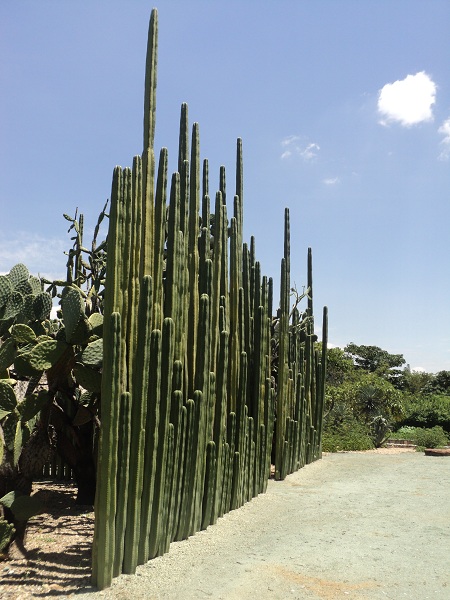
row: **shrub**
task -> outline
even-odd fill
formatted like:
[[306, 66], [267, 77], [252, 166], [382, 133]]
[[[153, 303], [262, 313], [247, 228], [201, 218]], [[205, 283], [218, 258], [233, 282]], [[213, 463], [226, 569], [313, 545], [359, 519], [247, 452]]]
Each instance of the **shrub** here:
[[401, 421], [401, 425], [406, 425], [424, 428], [430, 428], [438, 425], [450, 434], [450, 396], [437, 394], [430, 396], [422, 396], [409, 398], [405, 405], [405, 413]]
[[415, 439], [415, 432], [417, 428], [412, 426], [403, 426], [395, 432], [391, 433], [389, 437], [393, 439], [402, 439], [411, 440], [411, 441]]
[[322, 440], [322, 450], [326, 452], [371, 450], [374, 446], [370, 433], [367, 428], [356, 421], [348, 421], [339, 427], [335, 426], [324, 430]]
[[448, 442], [448, 438], [443, 428], [439, 426], [436, 426], [430, 429], [422, 428], [416, 428], [416, 442], [419, 447], [432, 448], [436, 448], [446, 446]]
[[404, 426], [390, 436], [393, 439], [407, 439], [412, 441], [417, 445], [419, 449], [424, 448], [435, 448], [447, 445], [448, 441], [448, 436], [441, 426], [437, 426], [430, 428]]

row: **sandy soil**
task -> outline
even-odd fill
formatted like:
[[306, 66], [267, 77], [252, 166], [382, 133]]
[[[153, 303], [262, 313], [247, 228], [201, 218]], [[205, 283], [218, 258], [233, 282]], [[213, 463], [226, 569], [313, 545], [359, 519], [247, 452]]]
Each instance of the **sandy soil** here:
[[[450, 596], [450, 503], [447, 498], [450, 487], [450, 459], [397, 449], [380, 452], [330, 454], [290, 476], [283, 482], [270, 481], [268, 491], [243, 507], [224, 516], [217, 524], [185, 541], [173, 544], [169, 553], [138, 568], [136, 576], [122, 576], [114, 580], [111, 588], [97, 593], [89, 585], [89, 549], [93, 514], [80, 512], [75, 521], [78, 527], [69, 550], [63, 554], [71, 560], [65, 562], [53, 555], [47, 540], [38, 540], [38, 535], [57, 537], [45, 529], [45, 517], [30, 538], [37, 546], [28, 566], [17, 562], [0, 563], [0, 598], [70, 597], [76, 594], [84, 600], [123, 599], [169, 600], [213, 598], [218, 600], [275, 599], [329, 600], [347, 598], [351, 600], [397, 599], [401, 598], [447, 600]], [[78, 528], [84, 520], [86, 532]], [[31, 572], [24, 578], [24, 567]]]

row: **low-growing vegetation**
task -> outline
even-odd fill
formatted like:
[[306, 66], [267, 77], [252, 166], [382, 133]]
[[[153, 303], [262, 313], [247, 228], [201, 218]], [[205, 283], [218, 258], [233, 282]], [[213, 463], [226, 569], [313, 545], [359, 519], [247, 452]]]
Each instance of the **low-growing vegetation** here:
[[431, 428], [404, 426], [397, 431], [393, 432], [390, 436], [391, 439], [405, 439], [410, 441], [416, 445], [418, 449], [429, 448], [436, 448], [443, 447], [449, 444], [449, 437], [448, 435], [441, 426], [435, 426]]
[[324, 419], [323, 450], [331, 452], [342, 450], [365, 450], [385, 444], [388, 438], [411, 440], [419, 449], [444, 447], [449, 443], [450, 425], [450, 371], [441, 371], [436, 374], [411, 371], [402, 355], [393, 355], [375, 346], [358, 346], [350, 343], [345, 349], [335, 348], [328, 350], [328, 360], [326, 406]]

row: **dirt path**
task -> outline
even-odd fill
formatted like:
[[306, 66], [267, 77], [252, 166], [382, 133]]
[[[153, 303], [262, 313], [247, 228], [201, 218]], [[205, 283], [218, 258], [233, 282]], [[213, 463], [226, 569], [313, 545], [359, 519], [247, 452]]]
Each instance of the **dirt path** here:
[[169, 553], [139, 568], [136, 577], [120, 576], [109, 590], [83, 596], [83, 600], [118, 599], [196, 599], [209, 598], [226, 600], [269, 599], [338, 599], [361, 600], [410, 598], [416, 600], [448, 600], [450, 596], [450, 458], [425, 457], [421, 452], [388, 454], [366, 453], [332, 454], [288, 477], [284, 483], [269, 482], [268, 493], [219, 520], [218, 524], [184, 542], [173, 544]]
[[[389, 450], [379, 452], [331, 454], [290, 476], [283, 482], [269, 481], [268, 491], [243, 507], [224, 516], [217, 524], [185, 541], [172, 544], [169, 553], [138, 568], [136, 576], [122, 576], [114, 580], [111, 588], [98, 593], [86, 586], [89, 576], [89, 549], [92, 532], [93, 514], [74, 514], [70, 516], [77, 527], [67, 528], [69, 516], [65, 510], [54, 522], [67, 526], [50, 528], [50, 515], [40, 517], [30, 538], [36, 545], [34, 558], [24, 566], [22, 562], [8, 563], [0, 580], [0, 598], [14, 599], [79, 597], [83, 600], [196, 600], [206, 598], [217, 600], [314, 600], [323, 599], [376, 600], [380, 599], [447, 600], [450, 596], [450, 457], [427, 457], [422, 453]], [[65, 551], [60, 533], [70, 531], [72, 537]], [[56, 548], [48, 548], [53, 537]], [[43, 547], [39, 536], [44, 536], [46, 543]]]

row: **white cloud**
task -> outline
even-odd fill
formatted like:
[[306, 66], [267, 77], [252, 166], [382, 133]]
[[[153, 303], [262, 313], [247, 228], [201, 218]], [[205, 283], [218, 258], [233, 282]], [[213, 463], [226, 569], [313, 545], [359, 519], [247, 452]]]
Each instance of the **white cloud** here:
[[65, 278], [67, 257], [63, 253], [70, 247], [71, 241], [55, 238], [48, 238], [27, 232], [19, 232], [12, 237], [3, 230], [0, 237], [1, 241], [0, 250], [0, 273], [7, 273], [16, 263], [22, 263], [27, 266], [31, 274], [36, 275], [40, 275], [49, 279], [58, 279]]
[[319, 145], [315, 143], [310, 143], [302, 150], [300, 150], [300, 155], [306, 160], [310, 160], [316, 157], [317, 153], [320, 149]]
[[299, 136], [291, 135], [292, 136], [288, 136], [281, 141], [281, 145], [284, 147], [289, 146], [295, 144], [300, 141], [300, 137]]
[[382, 117], [381, 124], [386, 125], [392, 122], [400, 123], [403, 126], [408, 127], [423, 122], [433, 120], [433, 115], [432, 108], [435, 102], [436, 94], [436, 85], [426, 73], [423, 71], [412, 75], [408, 75], [405, 79], [386, 84], [379, 92], [378, 103], [378, 110]]
[[323, 183], [328, 186], [336, 185], [336, 184], [340, 183], [340, 181], [339, 177], [334, 177], [336, 178], [327, 178], [323, 180]]
[[280, 157], [283, 160], [287, 159], [293, 156], [298, 156], [307, 162], [314, 160], [317, 157], [320, 147], [317, 143], [308, 143], [298, 136], [292, 135], [285, 138], [281, 141], [281, 145], [284, 150]]
[[443, 149], [438, 158], [441, 160], [448, 160], [450, 157], [450, 118], [446, 119], [438, 129], [438, 133], [444, 136], [441, 142]]

